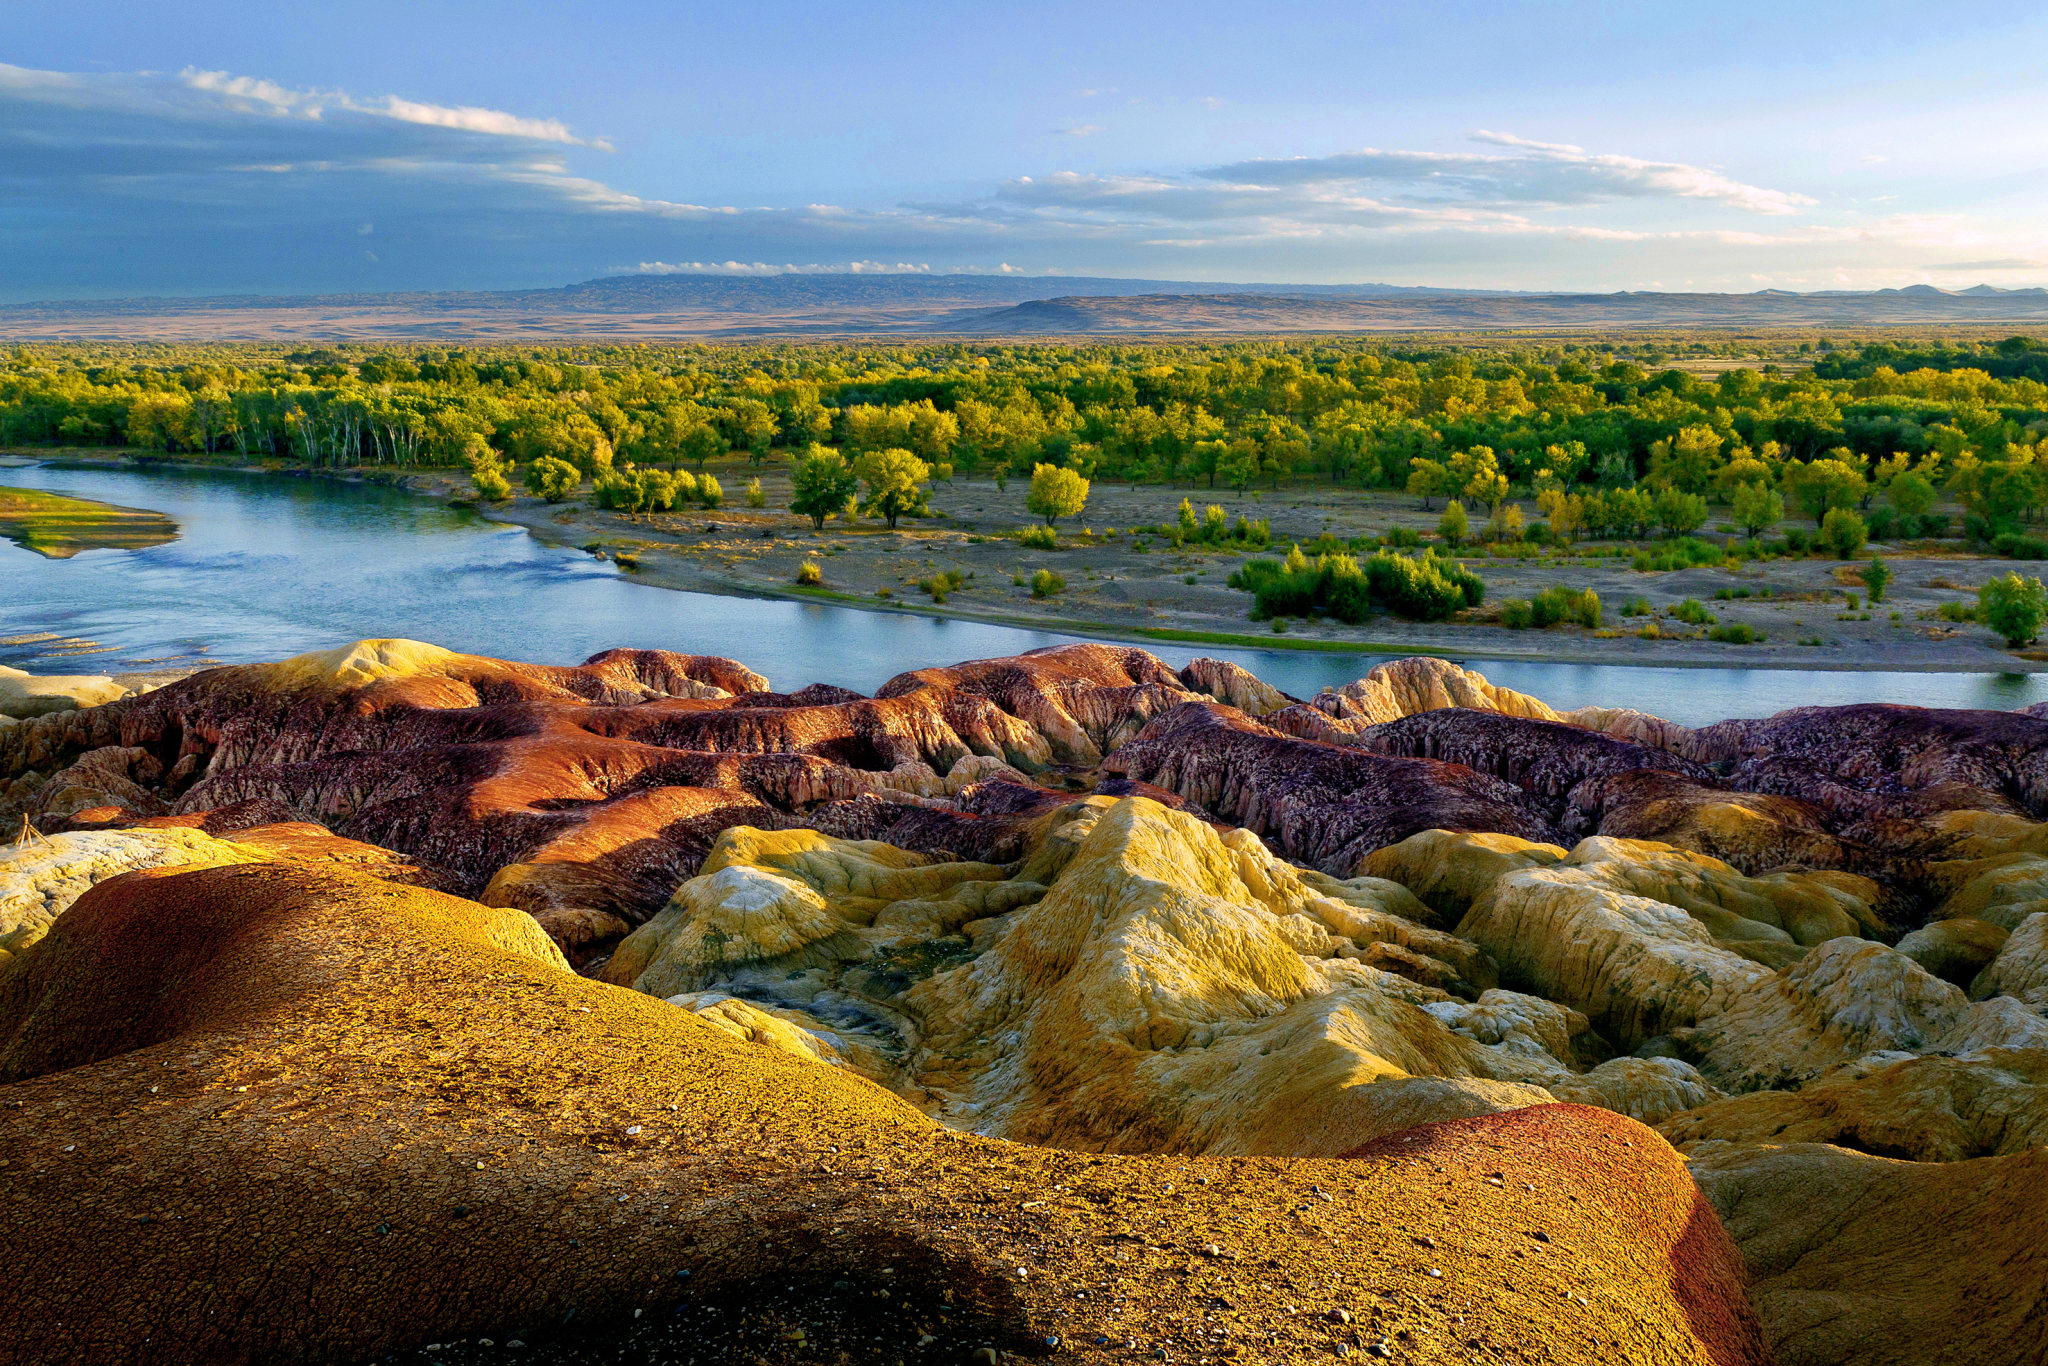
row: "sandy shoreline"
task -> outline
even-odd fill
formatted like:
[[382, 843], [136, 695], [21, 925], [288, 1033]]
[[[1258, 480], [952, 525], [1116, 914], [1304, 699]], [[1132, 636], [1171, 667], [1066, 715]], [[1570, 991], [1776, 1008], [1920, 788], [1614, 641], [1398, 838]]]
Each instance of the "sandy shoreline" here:
[[[2048, 659], [2020, 658], [1983, 627], [1935, 619], [1940, 604], [1970, 600], [1982, 579], [2026, 564], [1946, 553], [1886, 555], [1895, 575], [1884, 603], [1870, 607], [1852, 566], [1825, 559], [1778, 560], [1750, 566], [1638, 573], [1623, 559], [1516, 560], [1468, 558], [1488, 586], [1479, 620], [1424, 624], [1380, 616], [1361, 626], [1290, 620], [1283, 634], [1247, 619], [1252, 600], [1224, 583], [1244, 554], [1133, 536], [1132, 528], [1172, 521], [1180, 499], [1272, 523], [1274, 555], [1327, 531], [1341, 539], [1403, 526], [1432, 531], [1438, 514], [1405, 497], [1310, 483], [1236, 496], [1226, 490], [1095, 484], [1086, 513], [1063, 526], [1060, 550], [1022, 548], [1013, 534], [1029, 523], [1022, 483], [963, 479], [934, 487], [937, 516], [886, 529], [878, 521], [828, 522], [822, 533], [786, 510], [787, 484], [779, 463], [714, 466], [728, 496], [720, 509], [633, 516], [525, 497], [476, 509], [488, 520], [522, 527], [541, 541], [613, 558], [643, 583], [681, 591], [798, 601], [963, 620], [1107, 640], [1380, 655], [1432, 654], [1460, 659], [1660, 667], [1976, 673], [2048, 672]], [[1486, 622], [1504, 597], [1527, 597], [1555, 582], [1600, 593], [1608, 635], [1573, 626], [1515, 632]], [[473, 502], [461, 471], [406, 473], [282, 471], [293, 476], [393, 483], [439, 499]], [[1670, 607], [1696, 598], [1722, 623], [1747, 622], [1768, 638], [1751, 646], [1714, 642], [1669, 615]], [[1053, 598], [1034, 599], [1026, 583], [1042, 567], [1062, 575], [1068, 587]], [[949, 570], [964, 580], [941, 605], [916, 583]], [[797, 568], [807, 560], [822, 567], [823, 588], [798, 588]], [[761, 478], [767, 506], [745, 507], [744, 486], [750, 477]], [[21, 453], [116, 464], [119, 453]], [[191, 467], [263, 472], [259, 466], [178, 461]], [[1632, 598], [1647, 604], [1649, 617], [1622, 616]], [[1652, 619], [1666, 639], [1636, 634]], [[1716, 591], [1747, 595], [1716, 601]]]

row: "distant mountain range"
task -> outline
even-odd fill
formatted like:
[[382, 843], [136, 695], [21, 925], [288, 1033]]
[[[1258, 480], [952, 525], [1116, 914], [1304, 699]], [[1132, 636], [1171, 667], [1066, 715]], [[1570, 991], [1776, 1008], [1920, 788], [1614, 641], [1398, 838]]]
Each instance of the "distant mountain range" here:
[[513, 341], [601, 337], [635, 340], [874, 335], [1021, 336], [1531, 330], [1550, 332], [1677, 327], [1744, 328], [1934, 324], [2048, 324], [2048, 288], [2002, 289], [1988, 285], [1946, 291], [1927, 284], [1874, 291], [1715, 293], [1540, 293], [1383, 285], [1226, 284], [1083, 277], [882, 274], [731, 276], [634, 274], [538, 290], [60, 301], [0, 307], [0, 339]]

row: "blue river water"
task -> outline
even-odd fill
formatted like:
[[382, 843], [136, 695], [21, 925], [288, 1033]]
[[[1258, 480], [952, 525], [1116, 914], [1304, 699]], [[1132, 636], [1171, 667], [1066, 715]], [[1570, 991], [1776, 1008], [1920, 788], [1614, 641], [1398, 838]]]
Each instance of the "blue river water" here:
[[[1076, 638], [1051, 632], [830, 605], [676, 592], [639, 583], [610, 564], [426, 498], [382, 487], [260, 474], [41, 463], [0, 470], [0, 482], [166, 512], [181, 525], [177, 541], [144, 551], [87, 551], [67, 560], [47, 560], [0, 539], [0, 663], [41, 673], [122, 671], [176, 664], [274, 659], [367, 637], [412, 637], [463, 651], [534, 662], [573, 663], [607, 647], [631, 646], [733, 656], [789, 690], [817, 680], [868, 691], [905, 669], [1008, 654]], [[1791, 706], [1869, 701], [2009, 709], [2048, 699], [2048, 675], [1668, 668], [1472, 660], [1489, 678], [1565, 708], [1594, 703], [1635, 707], [1686, 724], [1771, 713]], [[1177, 666], [1200, 654], [1230, 659], [1297, 697], [1360, 677], [1384, 656], [1138, 643]]]

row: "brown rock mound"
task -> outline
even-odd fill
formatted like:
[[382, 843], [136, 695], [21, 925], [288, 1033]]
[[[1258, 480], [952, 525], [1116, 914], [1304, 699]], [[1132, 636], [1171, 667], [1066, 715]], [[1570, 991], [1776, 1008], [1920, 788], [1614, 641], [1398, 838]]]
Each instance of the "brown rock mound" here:
[[[1349, 1162], [1116, 1158], [1030, 1149], [943, 1131], [875, 1086], [777, 1049], [755, 1045], [660, 1001], [576, 978], [525, 915], [347, 873], [262, 865], [131, 874], [96, 886], [0, 976], [1, 1256], [37, 1274], [6, 1278], [0, 1356], [12, 1361], [183, 1362], [365, 1359], [430, 1342], [521, 1336], [532, 1360], [567, 1360], [579, 1340], [624, 1334], [710, 1360], [958, 1362], [976, 1345], [1111, 1361], [1131, 1339], [1178, 1357], [1235, 1349], [1288, 1358], [1399, 1341], [1474, 1341], [1487, 1357], [1737, 1363], [1765, 1360], [1724, 1245], [1700, 1242], [1697, 1194], [1655, 1134], [1611, 1115], [1562, 1107], [1538, 1129], [1472, 1125], [1429, 1136], [1426, 1159], [1392, 1147]], [[1497, 1167], [1514, 1181], [1455, 1180], [1455, 1203], [1421, 1174], [1431, 1160], [1461, 1172]]]

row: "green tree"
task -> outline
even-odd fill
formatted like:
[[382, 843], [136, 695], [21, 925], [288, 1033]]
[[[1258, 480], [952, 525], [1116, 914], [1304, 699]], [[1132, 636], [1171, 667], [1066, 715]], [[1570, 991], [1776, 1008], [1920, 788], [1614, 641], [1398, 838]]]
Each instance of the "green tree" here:
[[1845, 560], [1852, 559], [1867, 541], [1867, 529], [1861, 517], [1849, 508], [1837, 507], [1829, 510], [1821, 522], [1819, 541]]
[[1241, 436], [1228, 443], [1221, 455], [1216, 472], [1227, 486], [1242, 494], [1257, 477], [1260, 470], [1260, 452], [1257, 443], [1247, 437]]
[[1433, 498], [1447, 496], [1455, 490], [1450, 470], [1443, 463], [1427, 458], [1417, 457], [1412, 460], [1406, 486], [1406, 492], [1421, 499], [1423, 510], [1429, 510]]
[[1027, 510], [1044, 519], [1045, 526], [1052, 527], [1060, 517], [1078, 515], [1084, 510], [1090, 489], [1089, 481], [1073, 470], [1042, 463], [1034, 467], [1027, 495]]
[[1703, 424], [1685, 427], [1675, 438], [1652, 443], [1648, 475], [1651, 484], [1671, 487], [1690, 493], [1703, 493], [1710, 487], [1719, 462], [1724, 440], [1712, 427]]
[[1741, 484], [1736, 487], [1731, 501], [1734, 518], [1751, 540], [1783, 520], [1785, 513], [1784, 498], [1776, 491], [1760, 484]]
[[907, 449], [895, 448], [861, 454], [854, 463], [854, 471], [866, 488], [867, 496], [861, 507], [862, 515], [883, 517], [887, 527], [895, 529], [899, 516], [922, 515], [929, 512], [926, 484], [930, 476], [930, 466]]
[[2035, 640], [2048, 613], [2048, 593], [2038, 578], [2022, 578], [2016, 571], [1986, 582], [1979, 590], [1978, 620], [2003, 636], [2009, 646], [2017, 647]]
[[1936, 490], [1930, 481], [1917, 471], [1909, 471], [1896, 475], [1886, 488], [1886, 498], [1901, 517], [1918, 518], [1929, 511], [1936, 500]]
[[1829, 510], [1852, 508], [1862, 500], [1867, 491], [1867, 482], [1860, 472], [1844, 461], [1834, 458], [1826, 458], [1787, 467], [1784, 481], [1787, 490], [1818, 524]]
[[582, 472], [573, 464], [557, 458], [542, 456], [528, 463], [524, 482], [528, 490], [551, 503], [561, 501], [574, 493], [582, 482]]
[[1882, 601], [1886, 587], [1893, 576], [1892, 572], [1881, 557], [1874, 556], [1862, 570], [1860, 576], [1866, 587], [1870, 604], [1876, 604]]
[[1654, 515], [1658, 524], [1674, 536], [1688, 535], [1704, 524], [1707, 519], [1706, 499], [1698, 493], [1687, 492], [1675, 485], [1669, 485], [1657, 491], [1652, 500]]
[[859, 478], [838, 451], [813, 443], [804, 454], [793, 462], [791, 472], [792, 496], [789, 509], [811, 519], [815, 529], [821, 530], [826, 518], [838, 512], [857, 488]]
[[1469, 534], [1469, 519], [1462, 502], [1453, 499], [1448, 504], [1438, 524], [1438, 532], [1446, 544], [1452, 547], [1461, 546]]

